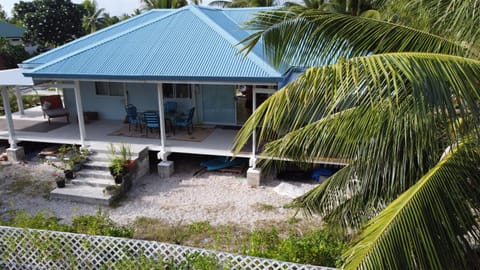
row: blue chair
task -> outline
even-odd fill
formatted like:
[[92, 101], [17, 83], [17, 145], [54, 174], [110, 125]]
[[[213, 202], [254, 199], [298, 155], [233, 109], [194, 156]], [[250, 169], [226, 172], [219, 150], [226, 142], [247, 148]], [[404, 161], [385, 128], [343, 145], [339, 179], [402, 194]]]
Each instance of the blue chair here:
[[127, 104], [125, 107], [126, 112], [128, 121], [129, 121], [129, 133], [131, 130], [131, 126], [132, 124], [136, 126], [135, 127], [137, 130], [140, 126], [140, 131], [142, 131], [141, 121], [139, 120], [137, 112], [137, 108], [133, 105], [131, 104]]
[[152, 129], [158, 129], [158, 130], [160, 134], [160, 127], [159, 116], [158, 112], [152, 111], [146, 111], [145, 113], [144, 111], [143, 119], [146, 129], [146, 135], [148, 138], [148, 130], [152, 131]]
[[[175, 122], [175, 127], [179, 126], [182, 127], [186, 127], [187, 129], [187, 133], [189, 134], [193, 133], [193, 120], [194, 112], [195, 108], [194, 107], [190, 109], [189, 109], [185, 116], [177, 118]], [[189, 128], [190, 126], [191, 130]]]
[[175, 102], [165, 102], [164, 107], [165, 114], [166, 113], [175, 113], [177, 109], [177, 103]]

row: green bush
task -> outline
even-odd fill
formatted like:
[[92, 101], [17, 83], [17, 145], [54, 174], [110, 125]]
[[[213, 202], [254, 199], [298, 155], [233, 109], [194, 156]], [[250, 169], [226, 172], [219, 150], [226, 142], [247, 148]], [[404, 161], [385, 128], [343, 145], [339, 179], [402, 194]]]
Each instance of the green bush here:
[[0, 223], [0, 224], [13, 227], [50, 230], [59, 231], [69, 232], [70, 230], [69, 225], [61, 224], [59, 218], [55, 217], [52, 213], [43, 211], [38, 212], [33, 216], [24, 210], [15, 210], [10, 213], [12, 218]]
[[[24, 106], [25, 109], [37, 106], [40, 102], [39, 96], [37, 95], [24, 95], [23, 97], [22, 95], [22, 99]], [[9, 91], [9, 98], [11, 110], [13, 112], [17, 112], [19, 108], [18, 109], [18, 105], [14, 91]], [[4, 107], [3, 104], [3, 100], [0, 96], [0, 107]], [[3, 115], [3, 112], [0, 113]]]
[[88, 215], [78, 216], [73, 219], [71, 225], [60, 223], [61, 219], [57, 218], [52, 214], [48, 212], [42, 211], [37, 212], [35, 215], [31, 215], [24, 210], [18, 210], [12, 211], [10, 219], [0, 223], [7, 226], [26, 228], [50, 230], [56, 231], [80, 233], [92, 235], [99, 235], [132, 238], [134, 232], [133, 228], [124, 226], [117, 226], [109, 217], [107, 213], [99, 209], [95, 215]]
[[273, 228], [269, 230], [261, 229], [253, 231], [248, 240], [248, 244], [244, 249], [243, 253], [247, 255], [259, 257], [269, 258], [277, 260], [308, 264], [327, 266], [334, 266], [340, 264], [341, 255], [347, 246], [346, 241], [340, 236], [325, 230], [318, 230], [309, 232], [303, 235], [293, 234], [288, 235], [285, 239], [280, 238], [276, 230]]
[[112, 220], [111, 220], [106, 212], [102, 212], [100, 208], [95, 215], [87, 215], [79, 216], [75, 217], [72, 221], [71, 230], [77, 233], [82, 233], [92, 235], [100, 235], [118, 237], [132, 238], [134, 230], [130, 227], [124, 226], [116, 226]]

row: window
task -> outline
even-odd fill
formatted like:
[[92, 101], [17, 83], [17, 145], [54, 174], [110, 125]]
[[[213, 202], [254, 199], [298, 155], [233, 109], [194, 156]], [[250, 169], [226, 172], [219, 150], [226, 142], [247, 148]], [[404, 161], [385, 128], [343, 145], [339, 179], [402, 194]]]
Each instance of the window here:
[[96, 95], [113, 96], [123, 96], [124, 94], [124, 84], [119, 82], [95, 82], [96, 94]]
[[163, 92], [164, 98], [179, 98], [190, 99], [191, 97], [191, 86], [188, 84], [163, 84]]

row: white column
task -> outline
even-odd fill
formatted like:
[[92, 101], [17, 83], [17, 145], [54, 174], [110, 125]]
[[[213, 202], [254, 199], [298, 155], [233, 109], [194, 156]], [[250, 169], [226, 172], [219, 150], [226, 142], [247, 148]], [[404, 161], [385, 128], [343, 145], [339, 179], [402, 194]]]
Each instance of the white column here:
[[[253, 129], [252, 138], [252, 156], [250, 160], [250, 165], [254, 170], [256, 167], [256, 128]], [[255, 88], [253, 88], [252, 91], [252, 113], [254, 113], [256, 109], [256, 104], [257, 104], [256, 100], [256, 96], [257, 92], [256, 93]]]
[[10, 104], [8, 93], [8, 89], [6, 88], [2, 88], [1, 90], [1, 94], [3, 99], [3, 103], [6, 119], [8, 130], [9, 138], [8, 140], [10, 144], [10, 148], [16, 148], [15, 132], [14, 127], [12, 116], [12, 114]]
[[20, 89], [17, 86], [15, 89], [15, 93], [17, 100], [17, 102], [19, 110], [20, 115], [24, 116], [24, 106]]
[[84, 120], [83, 113], [83, 109], [81, 96], [80, 89], [80, 85], [79, 81], [74, 81], [74, 90], [76, 103], [77, 111], [78, 125], [79, 123], [80, 139], [81, 144], [84, 148], [85, 144], [85, 140], [86, 136]]
[[160, 130], [160, 134], [161, 152], [165, 154], [165, 139], [166, 141], [165, 128], [164, 110], [163, 93], [163, 87], [162, 83], [158, 83], [157, 86], [158, 104], [159, 112]]

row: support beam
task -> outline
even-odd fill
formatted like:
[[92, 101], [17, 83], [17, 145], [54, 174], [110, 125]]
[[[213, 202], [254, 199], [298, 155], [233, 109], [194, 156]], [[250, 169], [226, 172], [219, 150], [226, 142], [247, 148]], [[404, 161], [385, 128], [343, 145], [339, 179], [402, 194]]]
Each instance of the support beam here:
[[[250, 159], [250, 167], [255, 170], [256, 166], [256, 129], [253, 129], [252, 138], [252, 156]], [[256, 108], [257, 101], [256, 98], [257, 93], [256, 93], [255, 89], [252, 89], [253, 93], [252, 94], [252, 113], [255, 112]]]
[[163, 92], [163, 87], [162, 83], [158, 83], [157, 86], [158, 105], [159, 111], [160, 138], [161, 148], [161, 154], [165, 153], [165, 145], [166, 137], [165, 126], [164, 111]]
[[14, 125], [12, 115], [9, 98], [8, 93], [8, 88], [2, 86], [1, 90], [1, 94], [3, 99], [3, 103], [7, 125], [9, 138], [8, 140], [10, 145], [10, 148], [17, 148], [16, 143]]
[[20, 115], [24, 116], [24, 106], [22, 98], [22, 95], [19, 87], [15, 87], [15, 93], [17, 101], [19, 111]]
[[85, 142], [86, 136], [84, 119], [83, 112], [83, 108], [80, 90], [80, 85], [79, 81], [75, 81], [74, 84], [75, 85], [74, 89], [76, 105], [78, 122], [80, 134], [80, 143], [82, 147], [85, 147]]

